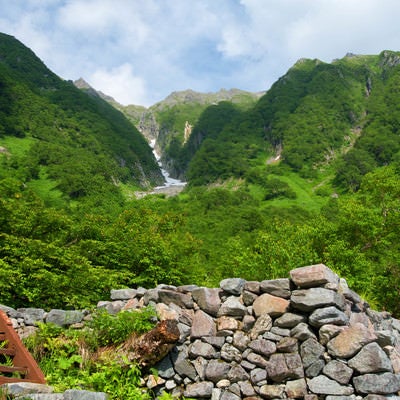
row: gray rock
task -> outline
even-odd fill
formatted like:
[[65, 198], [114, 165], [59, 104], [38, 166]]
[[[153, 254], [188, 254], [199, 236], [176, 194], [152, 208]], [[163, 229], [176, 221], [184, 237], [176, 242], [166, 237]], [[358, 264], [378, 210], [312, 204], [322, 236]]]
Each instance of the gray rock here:
[[111, 300], [126, 300], [131, 299], [135, 297], [137, 293], [137, 290], [135, 289], [122, 289], [114, 290], [115, 289], [111, 290]]
[[207, 337], [208, 336], [202, 338], [202, 339], [204, 342], [209, 344], [213, 346], [218, 349], [220, 349], [223, 345], [225, 342], [225, 338], [223, 337], [213, 336]]
[[286, 337], [290, 336], [291, 332], [290, 329], [278, 328], [280, 327], [273, 326], [270, 332], [273, 334], [277, 335], [281, 337]]
[[325, 365], [325, 361], [321, 359], [315, 361], [305, 369], [305, 374], [307, 378], [312, 378], [317, 376], [320, 375], [320, 374], [323, 369]]
[[34, 325], [38, 322], [43, 322], [44, 320], [45, 312], [43, 309], [37, 308], [20, 308], [16, 310], [21, 313], [22, 313], [24, 320], [25, 325]]
[[264, 333], [269, 331], [272, 327], [272, 319], [268, 314], [264, 314], [257, 319], [253, 327], [250, 331], [250, 338], [255, 339], [260, 335], [264, 334]]
[[233, 295], [239, 295], [241, 294], [243, 289], [246, 282], [244, 279], [238, 278], [227, 278], [229, 279], [225, 279], [220, 282], [220, 288], [226, 292]]
[[[114, 315], [121, 311], [125, 305], [125, 302], [121, 300], [117, 300], [115, 301], [101, 301], [97, 303], [97, 308], [103, 308], [110, 314]], [[64, 311], [62, 310], [57, 310], [60, 311]]]
[[7, 383], [0, 386], [8, 395], [16, 397], [19, 396], [21, 397], [30, 394], [40, 393], [43, 394], [48, 394], [53, 392], [53, 387], [43, 384], [34, 383], [28, 382], [18, 382], [14, 383]]
[[339, 383], [345, 385], [349, 383], [353, 373], [353, 370], [349, 367], [343, 362], [337, 360], [333, 360], [324, 366], [323, 373], [328, 377], [333, 379]]
[[235, 382], [244, 381], [249, 379], [249, 375], [244, 368], [240, 365], [233, 365], [229, 372], [227, 377], [229, 381], [235, 383]]
[[274, 342], [263, 339], [257, 339], [250, 342], [249, 341], [248, 347], [254, 351], [255, 352], [263, 356], [268, 357], [272, 354], [276, 352], [276, 345]]
[[334, 306], [340, 309], [344, 309], [345, 301], [344, 296], [340, 294], [335, 291], [323, 288], [318, 287], [314, 288], [298, 290], [293, 291], [291, 297], [291, 306], [299, 310], [307, 312], [311, 312], [315, 309], [330, 306]]
[[186, 377], [194, 381], [197, 375], [196, 371], [194, 367], [190, 362], [188, 358], [187, 348], [183, 347], [182, 347], [177, 354], [177, 355], [176, 359], [172, 359], [175, 372], [181, 376], [181, 377], [186, 378]]
[[362, 300], [360, 296], [349, 288], [346, 280], [342, 278], [339, 281], [339, 292], [343, 294], [344, 295], [346, 299], [350, 300], [352, 303], [357, 304], [361, 304]]
[[323, 264], [318, 264], [309, 266], [301, 267], [290, 271], [290, 276], [295, 285], [299, 287], [306, 288], [321, 286], [328, 284], [338, 284], [339, 278], [335, 273]]
[[252, 363], [247, 360], [242, 360], [240, 365], [245, 369], [248, 371], [250, 371], [254, 369], [255, 367], [256, 369], [256, 365]]
[[155, 365], [155, 369], [158, 371], [158, 375], [162, 378], [167, 379], [172, 378], [175, 374], [175, 372], [173, 366], [172, 361], [169, 355], [165, 356], [160, 362]]
[[222, 379], [226, 378], [232, 366], [228, 363], [220, 360], [213, 359], [211, 360], [210, 360], [206, 367], [205, 375], [207, 380], [216, 383]]
[[158, 294], [159, 294], [159, 301], [163, 303], [169, 305], [167, 304], [173, 303], [183, 308], [193, 308], [193, 300], [191, 294], [187, 293], [181, 293], [173, 290], [169, 290], [161, 289]]
[[221, 396], [222, 396], [223, 390], [219, 388], [215, 388], [212, 390], [211, 399], [212, 400], [220, 400]]
[[205, 380], [206, 369], [209, 361], [202, 357], [197, 357], [196, 359], [192, 361], [192, 364], [194, 367], [200, 380]]
[[290, 378], [295, 379], [304, 378], [304, 372], [302, 363], [300, 357], [298, 353], [275, 353], [270, 357], [266, 367], [268, 378], [275, 382], [282, 382]]
[[240, 363], [240, 362], [242, 358], [242, 353], [237, 348], [232, 345], [228, 343], [226, 343], [222, 346], [221, 351], [221, 358], [226, 361], [230, 361], [228, 362], [234, 361], [238, 363]]
[[289, 399], [304, 398], [304, 397], [307, 393], [307, 385], [305, 379], [298, 379], [296, 380], [287, 381], [286, 383], [285, 390], [286, 394]]
[[212, 382], [204, 381], [206, 382], [198, 382], [190, 384], [187, 385], [183, 395], [186, 397], [193, 397], [197, 398], [198, 397], [211, 397], [214, 386]]
[[0, 310], [1, 310], [7, 314], [10, 318], [17, 318], [21, 317], [21, 313], [14, 309], [14, 308], [1, 304], [0, 305]]
[[306, 317], [303, 315], [296, 314], [288, 312], [277, 318], [274, 322], [274, 326], [276, 326], [282, 328], [292, 328], [302, 322], [306, 322]]
[[385, 352], [390, 359], [393, 368], [393, 372], [396, 374], [400, 374], [400, 353], [398, 349], [392, 346], [386, 346], [384, 349]]
[[[62, 393], [50, 393], [46, 394], [42, 393], [37, 393], [35, 394], [27, 394], [23, 396], [23, 399], [26, 400], [64, 400], [64, 394]], [[16, 397], [19, 399], [21, 399], [21, 397]]]
[[274, 341], [276, 343], [283, 339], [283, 337], [279, 335], [275, 334], [271, 332], [265, 332], [262, 336], [264, 339]]
[[250, 378], [251, 382], [255, 385], [257, 385], [261, 382], [266, 381], [267, 377], [267, 370], [266, 372], [265, 368], [257, 368], [250, 371]]
[[358, 372], [362, 374], [368, 373], [389, 372], [393, 372], [391, 361], [381, 347], [377, 343], [373, 342], [368, 344], [361, 349], [358, 354], [348, 361], [348, 365], [352, 368]]
[[373, 331], [362, 324], [357, 323], [352, 326], [346, 327], [336, 336], [328, 342], [327, 347], [329, 353], [335, 357], [340, 358], [349, 358], [356, 354], [363, 346], [376, 340], [378, 338]]
[[322, 345], [326, 345], [331, 339], [339, 334], [344, 328], [343, 326], [340, 326], [328, 324], [323, 326], [319, 329], [319, 341]]
[[315, 327], [320, 327], [327, 324], [330, 324], [343, 326], [348, 324], [348, 318], [343, 311], [340, 310], [333, 306], [323, 308], [319, 308], [313, 311], [309, 318], [309, 324]]
[[281, 279], [269, 280], [265, 280], [260, 282], [260, 288], [261, 292], [270, 294], [274, 296], [281, 297], [289, 300], [291, 292], [290, 287], [290, 280], [286, 278]]
[[245, 290], [253, 293], [258, 294], [260, 293], [260, 282], [256, 281], [246, 281], [244, 288]]
[[221, 304], [221, 300], [219, 296], [220, 289], [201, 288], [196, 288], [198, 289], [193, 290], [192, 294], [193, 300], [197, 303], [201, 310], [213, 316], [217, 316], [217, 314]]
[[400, 332], [400, 320], [395, 318], [392, 318], [391, 322], [393, 329], [398, 330], [396, 331]]
[[267, 360], [262, 356], [253, 352], [249, 352], [246, 356], [247, 361], [248, 361], [252, 364], [256, 365], [256, 366], [265, 368], [268, 364]]
[[100, 392], [89, 392], [91, 391], [72, 389], [70, 389], [64, 392], [64, 400], [105, 400], [109, 397], [106, 393]]
[[81, 322], [84, 317], [84, 313], [80, 311], [70, 310], [65, 311], [65, 310], [52, 309], [47, 315], [46, 322], [55, 324], [61, 326], [66, 326]]
[[221, 394], [220, 400], [241, 400], [241, 399], [240, 395], [236, 394], [232, 392], [229, 389], [225, 391]]
[[350, 386], [341, 385], [337, 381], [330, 379], [323, 375], [321, 375], [316, 377], [309, 380], [308, 385], [309, 389], [315, 394], [332, 395], [343, 395], [348, 396], [354, 394], [354, 389]]
[[260, 394], [263, 398], [272, 399], [284, 399], [285, 397], [285, 385], [262, 385], [260, 389]]
[[193, 342], [189, 347], [189, 356], [190, 358], [203, 357], [209, 359], [215, 356], [216, 351], [215, 350], [213, 346], [198, 339]]
[[246, 306], [251, 306], [258, 297], [258, 295], [254, 293], [244, 290], [242, 294], [242, 296], [243, 304]]
[[366, 374], [354, 377], [353, 382], [355, 389], [358, 393], [365, 394], [393, 394], [397, 393], [400, 389], [400, 375], [396, 375], [389, 372], [379, 374]]
[[216, 325], [212, 317], [201, 310], [197, 310], [194, 315], [190, 335], [192, 339], [199, 338], [206, 336], [216, 336]]
[[298, 341], [299, 340], [294, 337], [285, 337], [280, 340], [276, 346], [277, 351], [283, 353], [290, 353], [297, 352], [298, 350]]
[[222, 303], [220, 307], [217, 315], [219, 316], [223, 316], [242, 317], [247, 314], [247, 307], [240, 302], [238, 297], [234, 296], [230, 296]]
[[304, 368], [307, 368], [318, 360], [322, 359], [325, 349], [317, 340], [313, 338], [309, 338], [300, 345], [300, 353]]
[[155, 289], [150, 289], [145, 292], [143, 296], [143, 299], [144, 305], [147, 305], [152, 302], [157, 303], [159, 302], [159, 289], [153, 288]]
[[265, 314], [267, 314], [272, 317], [276, 317], [281, 315], [286, 312], [289, 306], [289, 301], [280, 297], [274, 296], [267, 293], [264, 293], [255, 300], [253, 304], [253, 311], [257, 318]]
[[247, 381], [242, 381], [238, 382], [240, 389], [240, 391], [243, 397], [250, 397], [255, 396], [256, 393], [253, 386], [250, 381], [246, 380]]
[[177, 326], [180, 333], [180, 336], [179, 343], [184, 343], [186, 339], [190, 336], [191, 330], [190, 326], [180, 323], [179, 322]]
[[300, 341], [304, 341], [308, 339], [309, 338], [316, 338], [315, 334], [310, 330], [309, 326], [305, 323], [299, 323], [298, 325], [291, 329], [290, 334], [290, 336], [297, 338]]
[[177, 385], [175, 381], [171, 379], [170, 379], [165, 382], [165, 389], [168, 391], [170, 391], [177, 387]]
[[377, 336], [377, 342], [382, 348], [386, 346], [393, 346], [395, 341], [395, 337], [394, 336], [390, 330], [378, 330], [380, 331], [375, 331], [375, 332]]
[[248, 332], [253, 328], [256, 320], [252, 315], [245, 315], [242, 320], [242, 327], [243, 331]]
[[233, 336], [233, 345], [238, 349], [241, 351], [244, 351], [248, 347], [250, 340], [249, 336], [244, 333], [245, 332], [240, 331], [236, 331]]

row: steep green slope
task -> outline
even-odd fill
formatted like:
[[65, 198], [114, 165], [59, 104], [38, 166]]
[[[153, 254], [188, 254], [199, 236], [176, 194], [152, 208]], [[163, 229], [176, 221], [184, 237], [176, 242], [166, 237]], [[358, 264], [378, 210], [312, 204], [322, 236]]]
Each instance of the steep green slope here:
[[55, 198], [46, 188], [56, 190], [65, 200], [95, 197], [102, 203], [113, 198], [119, 202], [123, 200], [118, 188], [119, 181], [142, 187], [158, 184], [162, 181], [161, 173], [150, 148], [144, 138], [137, 130], [122, 114], [99, 97], [89, 96], [76, 88], [71, 82], [63, 81], [54, 74], [26, 47], [11, 36], [0, 34], [0, 146], [5, 148], [1, 161], [0, 177], [17, 176], [25, 183], [36, 189], [47, 200]]
[[[330, 64], [315, 60], [300, 60], [281, 78], [271, 88], [258, 102], [255, 107], [234, 118], [229, 118], [223, 127], [216, 117], [214, 130], [209, 122], [209, 129], [202, 130], [201, 139], [187, 144], [183, 152], [188, 160], [186, 173], [190, 183], [203, 184], [231, 177], [240, 178], [244, 176], [266, 175], [272, 164], [279, 162], [305, 177], [316, 178], [319, 171], [329, 169], [329, 173], [336, 175], [335, 183], [347, 188], [358, 188], [362, 175], [378, 166], [396, 160], [399, 143], [397, 135], [397, 126], [400, 120], [397, 111], [396, 87], [400, 78], [398, 65], [399, 55], [393, 52], [384, 52], [378, 56], [359, 56], [349, 55]], [[209, 167], [213, 171], [205, 177], [204, 172]]]

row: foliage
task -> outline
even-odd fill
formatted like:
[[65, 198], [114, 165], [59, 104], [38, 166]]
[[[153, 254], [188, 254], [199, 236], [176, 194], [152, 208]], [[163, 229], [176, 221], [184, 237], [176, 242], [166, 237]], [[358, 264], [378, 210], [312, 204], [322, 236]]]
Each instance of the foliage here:
[[[128, 122], [116, 111], [96, 98], [92, 98], [52, 75], [44, 76], [47, 70], [42, 63], [19, 47], [6, 55], [0, 66], [0, 145], [5, 148], [0, 155], [0, 302], [13, 307], [84, 308], [108, 297], [111, 288], [191, 284], [218, 286], [221, 279], [235, 275], [254, 280], [286, 276], [291, 268], [322, 261], [347, 279], [353, 289], [369, 296], [376, 305], [399, 315], [398, 296], [399, 278], [398, 215], [400, 151], [398, 137], [399, 115], [397, 102], [400, 71], [398, 53], [385, 52], [378, 56], [349, 57], [327, 64], [314, 60], [301, 60], [253, 106], [243, 107], [224, 101], [196, 110], [184, 106], [180, 115], [178, 102], [158, 115], [170, 129], [193, 111], [197, 120], [188, 142], [182, 147], [179, 136], [170, 141], [176, 163], [184, 166], [189, 183], [182, 194], [173, 198], [150, 195], [142, 199], [128, 199], [120, 189], [119, 182], [123, 182], [124, 192], [133, 192], [138, 185], [157, 180], [147, 155], [150, 151], [143, 138], [137, 139]], [[1, 40], [3, 51], [15, 43]], [[25, 57], [27, 65], [18, 63], [18, 57]]]
[[157, 318], [155, 310], [150, 306], [140, 310], [140, 312], [132, 311], [122, 311], [115, 315], [110, 314], [104, 309], [99, 309], [94, 313], [92, 315], [92, 319], [87, 323], [90, 330], [85, 338], [86, 343], [90, 344], [90, 346], [94, 351], [98, 348], [112, 344], [119, 344], [125, 341], [134, 332], [140, 334], [148, 331], [154, 327], [154, 322]]
[[38, 193], [43, 193], [42, 185], [45, 184], [62, 193], [65, 203], [91, 196], [99, 198], [108, 197], [118, 204], [124, 203], [118, 187], [118, 182], [129, 182], [138, 186], [146, 186], [161, 183], [162, 177], [151, 150], [144, 138], [130, 122], [118, 111], [100, 98], [87, 95], [79, 90], [70, 82], [63, 81], [50, 71], [46, 67], [33, 53], [14, 38], [0, 34], [0, 54], [2, 61], [0, 67], [0, 143], [7, 151], [0, 161], [1, 167], [0, 177], [17, 176], [27, 185], [31, 182]]
[[114, 316], [100, 311], [96, 314], [90, 324], [81, 330], [61, 328], [53, 324], [39, 323], [39, 331], [25, 339], [25, 344], [39, 362], [40, 366], [46, 377], [47, 382], [60, 392], [70, 388], [77, 388], [86, 390], [107, 392], [111, 399], [126, 399], [130, 400], [151, 399], [150, 393], [146, 392], [140, 386], [141, 371], [138, 366], [132, 363], [122, 362], [115, 357], [109, 357], [97, 358], [96, 353], [103, 345], [115, 346], [126, 340], [130, 335], [143, 333], [151, 329], [154, 325], [150, 318], [155, 318], [154, 310], [147, 308], [139, 311], [121, 312]]

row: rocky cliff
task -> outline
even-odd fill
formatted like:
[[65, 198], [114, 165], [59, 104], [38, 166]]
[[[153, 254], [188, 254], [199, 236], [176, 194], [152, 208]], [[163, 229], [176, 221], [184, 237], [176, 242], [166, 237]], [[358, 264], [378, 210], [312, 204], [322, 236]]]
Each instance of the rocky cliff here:
[[[132, 289], [112, 290], [110, 301], [99, 302], [98, 307], [105, 307], [111, 314], [126, 309], [133, 309], [152, 304], [156, 307], [161, 320], [175, 320], [179, 329], [180, 337], [174, 348], [156, 367], [158, 374], [147, 377], [146, 385], [157, 393], [167, 391], [177, 396], [215, 400], [298, 399], [316, 400], [373, 399], [396, 398], [400, 389], [400, 321], [391, 317], [388, 313], [375, 311], [347, 286], [346, 282], [323, 264], [293, 269], [288, 278], [256, 282], [235, 278], [222, 280], [218, 289], [193, 286], [176, 287], [161, 285], [153, 289]], [[14, 310], [2, 306], [12, 319], [14, 325], [21, 334], [34, 329], [32, 325], [35, 320], [50, 321], [63, 325], [81, 322], [84, 312], [53, 310], [48, 313], [35, 309]]]

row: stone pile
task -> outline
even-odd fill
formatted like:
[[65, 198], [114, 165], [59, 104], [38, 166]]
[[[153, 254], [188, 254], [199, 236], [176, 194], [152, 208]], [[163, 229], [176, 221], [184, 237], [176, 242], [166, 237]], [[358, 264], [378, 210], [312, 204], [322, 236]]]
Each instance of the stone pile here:
[[[389, 313], [374, 311], [334, 273], [323, 264], [293, 269], [288, 278], [257, 282], [234, 278], [222, 280], [218, 289], [193, 286], [176, 287], [161, 285], [153, 289], [124, 289], [111, 291], [111, 301], [100, 302], [97, 307], [104, 307], [111, 313], [153, 304], [161, 319], [173, 319], [179, 322], [180, 339], [176, 346], [156, 367], [158, 374], [148, 376], [145, 384], [157, 393], [165, 391], [177, 396], [183, 395], [189, 398], [219, 400], [291, 399], [328, 400], [397, 398], [400, 387], [400, 321], [391, 317]], [[84, 317], [82, 312], [69, 313], [55, 310], [42, 315], [43, 321], [58, 315], [58, 322], [79, 324]], [[15, 327], [22, 330], [27, 317], [19, 315], [14, 321]]]

